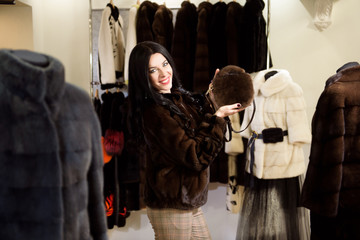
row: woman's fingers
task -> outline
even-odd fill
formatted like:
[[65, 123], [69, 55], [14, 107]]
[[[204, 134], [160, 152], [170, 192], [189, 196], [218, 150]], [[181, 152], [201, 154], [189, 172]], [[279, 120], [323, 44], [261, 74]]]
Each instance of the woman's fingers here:
[[236, 104], [227, 105], [220, 107], [216, 113], [217, 116], [222, 117], [226, 117], [232, 115], [241, 111], [245, 109], [245, 107], [244, 109], [240, 103], [234, 103]]

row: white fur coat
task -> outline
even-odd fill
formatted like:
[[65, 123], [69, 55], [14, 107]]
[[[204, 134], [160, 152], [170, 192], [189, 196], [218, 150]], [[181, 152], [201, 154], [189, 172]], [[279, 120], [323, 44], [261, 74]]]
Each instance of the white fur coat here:
[[125, 40], [123, 32], [123, 28], [124, 24], [120, 13], [117, 20], [113, 19], [111, 7], [107, 6], [102, 13], [101, 23], [99, 31], [98, 47], [99, 63], [99, 77], [101, 84], [115, 84], [117, 77], [116, 72], [123, 74], [124, 69], [125, 53]]
[[[265, 80], [265, 74], [273, 69], [259, 72], [253, 79], [255, 94], [255, 103], [256, 109], [254, 118], [250, 127], [240, 134], [247, 138], [251, 138], [252, 130], [260, 134], [266, 128], [278, 127], [288, 131], [288, 136], [285, 136], [283, 142], [264, 144], [263, 140], [259, 139], [255, 139], [255, 163], [253, 169], [253, 175], [262, 179], [274, 179], [294, 177], [302, 174], [306, 171], [302, 146], [306, 143], [310, 143], [311, 139], [311, 134], [306, 113], [306, 105], [301, 87], [293, 81], [288, 71], [284, 70], [276, 70], [278, 73]], [[247, 126], [255, 107], [252, 105], [245, 110], [245, 116], [242, 125]], [[250, 159], [248, 153], [246, 169], [250, 173]]]

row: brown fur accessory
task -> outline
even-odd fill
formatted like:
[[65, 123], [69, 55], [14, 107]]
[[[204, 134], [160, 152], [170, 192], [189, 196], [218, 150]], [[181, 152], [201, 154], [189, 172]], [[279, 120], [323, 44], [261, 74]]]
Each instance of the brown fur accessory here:
[[212, 82], [212, 90], [214, 97], [215, 102], [219, 107], [236, 103], [240, 103], [243, 107], [247, 107], [252, 103], [254, 96], [254, 92], [252, 80], [250, 75], [243, 69], [237, 66], [233, 65], [228, 65], [221, 69], [219, 73], [215, 77]]

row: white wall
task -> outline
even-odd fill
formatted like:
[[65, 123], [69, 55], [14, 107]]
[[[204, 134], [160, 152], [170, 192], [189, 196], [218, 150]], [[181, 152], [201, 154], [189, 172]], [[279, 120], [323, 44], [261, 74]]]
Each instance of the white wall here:
[[[270, 33], [270, 46], [274, 67], [288, 70], [294, 79], [303, 89], [308, 108], [307, 109], [309, 125], [319, 96], [328, 77], [335, 73], [337, 68], [350, 61], [359, 61], [360, 45], [359, 15], [360, 0], [339, 0], [334, 2], [332, 14], [332, 23], [328, 28], [321, 32], [315, 28], [312, 22], [314, 14], [313, 0], [272, 0], [270, 5], [271, 9]], [[80, 1], [66, 0], [22, 0], [33, 7], [34, 23], [34, 45], [35, 50], [53, 55], [61, 60], [66, 68], [66, 80], [89, 90], [89, 45], [88, 20], [89, 2], [84, 0]], [[213, 184], [209, 194], [209, 201], [203, 208], [211, 232], [214, 240], [226, 240], [235, 239], [237, 220], [239, 216], [227, 212], [225, 208], [225, 186]], [[153, 239], [153, 232], [144, 211], [132, 212], [124, 228], [115, 228], [109, 231], [110, 239], [142, 240]], [[136, 3], [136, 0], [114, 0], [115, 5], [121, 8], [127, 8]], [[171, 8], [179, 8], [182, 1], [177, 0], [154, 1], [161, 4], [165, 1], [167, 6]], [[92, 5], [94, 9], [104, 8], [108, 1], [102, 0], [92, 0]], [[305, 146], [305, 153], [307, 158], [309, 154], [309, 146]], [[190, 0], [196, 5], [202, 1]], [[237, 2], [243, 4], [245, 0]], [[214, 4], [217, 1], [211, 0]]]
[[90, 2], [83, 0], [79, 1], [67, 0], [53, 0], [49, 1], [39, 0], [19, 0], [15, 2], [21, 2], [32, 6], [33, 16], [34, 51], [48, 54], [59, 59], [64, 64], [66, 81], [74, 84], [89, 92], [90, 86], [90, 69], [89, 46], [89, 8]]

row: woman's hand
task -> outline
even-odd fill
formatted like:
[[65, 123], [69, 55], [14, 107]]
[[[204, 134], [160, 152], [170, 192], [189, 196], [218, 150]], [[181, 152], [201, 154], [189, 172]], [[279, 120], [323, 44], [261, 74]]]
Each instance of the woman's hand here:
[[217, 109], [217, 111], [215, 113], [216, 116], [221, 117], [226, 117], [234, 114], [244, 110], [245, 108], [240, 105], [242, 104], [238, 103], [234, 103], [236, 104], [226, 105], [225, 105]]

